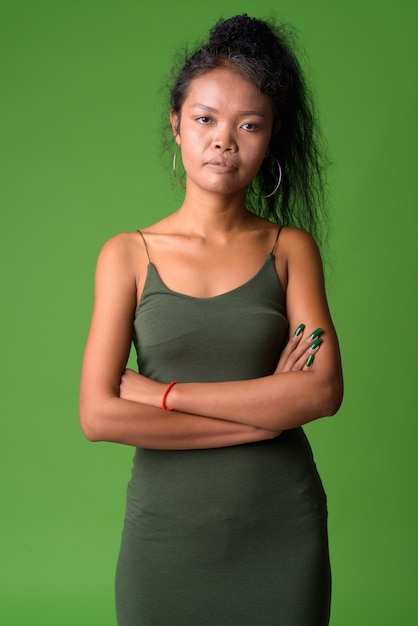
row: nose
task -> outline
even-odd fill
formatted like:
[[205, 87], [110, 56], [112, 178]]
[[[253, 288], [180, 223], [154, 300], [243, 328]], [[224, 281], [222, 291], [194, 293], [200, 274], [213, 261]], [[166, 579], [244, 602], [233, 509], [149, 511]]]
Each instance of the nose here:
[[237, 149], [237, 144], [233, 132], [227, 128], [223, 127], [218, 128], [214, 138], [214, 147], [218, 150], [222, 152], [235, 152]]

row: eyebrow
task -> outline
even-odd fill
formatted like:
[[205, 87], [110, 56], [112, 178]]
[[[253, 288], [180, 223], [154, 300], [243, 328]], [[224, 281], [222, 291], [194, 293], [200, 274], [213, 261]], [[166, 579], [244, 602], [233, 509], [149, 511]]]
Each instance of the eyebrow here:
[[[267, 117], [260, 111], [254, 110], [243, 110], [245, 111], [240, 111], [237, 113], [241, 116], [258, 116], [263, 118]], [[191, 105], [190, 104], [189, 108], [200, 108], [205, 110], [209, 112], [220, 113], [217, 109], [201, 103], [195, 103]]]

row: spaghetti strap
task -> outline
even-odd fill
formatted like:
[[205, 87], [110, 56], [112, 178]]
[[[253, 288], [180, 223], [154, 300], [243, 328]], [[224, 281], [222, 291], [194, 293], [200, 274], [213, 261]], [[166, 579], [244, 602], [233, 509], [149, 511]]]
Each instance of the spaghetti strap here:
[[145, 238], [142, 232], [138, 229], [137, 230], [137, 231], [141, 237], [143, 241], [145, 248], [149, 263], [151, 263], [151, 261], [147, 245]]
[[280, 224], [277, 234], [273, 247], [271, 251], [271, 254], [274, 254], [275, 252], [276, 247], [278, 242], [278, 239], [283, 227]]

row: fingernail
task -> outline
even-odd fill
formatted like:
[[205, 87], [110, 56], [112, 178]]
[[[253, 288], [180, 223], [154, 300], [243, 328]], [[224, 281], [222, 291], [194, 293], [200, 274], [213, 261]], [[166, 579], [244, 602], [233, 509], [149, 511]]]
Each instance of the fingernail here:
[[310, 367], [312, 364], [314, 360], [315, 356], [311, 354], [308, 358], [305, 364], [307, 366], [305, 367]]
[[323, 331], [323, 329], [322, 328], [318, 328], [312, 332], [309, 336], [310, 339], [316, 339]]
[[296, 329], [294, 333], [294, 336], [299, 336], [303, 331], [305, 327], [305, 326], [302, 322]]
[[315, 349], [324, 342], [323, 341], [322, 338], [318, 337], [313, 343], [310, 347], [310, 349], [314, 350]]

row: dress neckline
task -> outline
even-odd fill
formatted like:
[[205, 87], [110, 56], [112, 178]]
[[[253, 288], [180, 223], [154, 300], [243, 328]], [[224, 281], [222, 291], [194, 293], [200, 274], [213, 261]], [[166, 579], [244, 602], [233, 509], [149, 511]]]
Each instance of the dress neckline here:
[[[160, 276], [156, 267], [151, 260], [148, 262], [147, 269], [147, 274], [142, 292], [137, 307], [139, 309], [148, 286], [150, 278], [150, 270], [152, 270], [160, 284], [166, 292], [175, 296], [192, 301], [208, 302], [227, 297], [234, 294], [247, 287], [255, 281], [256, 281], [267, 265], [275, 258], [273, 253], [269, 252], [263, 263], [256, 273], [242, 284], [227, 291], [213, 296], [201, 297], [189, 295], [169, 288], [164, 282]], [[278, 287], [283, 294], [283, 291], [276, 272]]]

